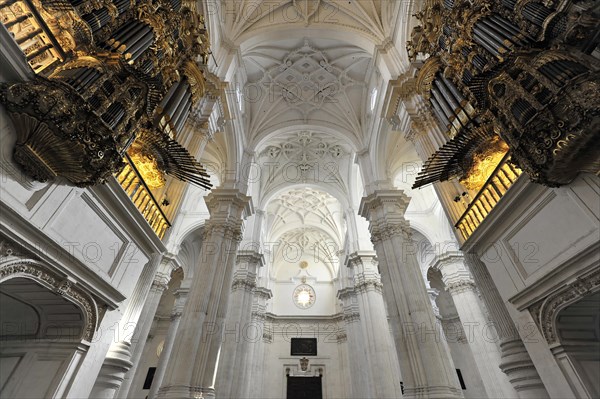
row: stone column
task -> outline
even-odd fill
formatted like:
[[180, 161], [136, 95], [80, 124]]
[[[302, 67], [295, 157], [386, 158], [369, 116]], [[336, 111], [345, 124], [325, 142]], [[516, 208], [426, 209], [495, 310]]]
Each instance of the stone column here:
[[261, 399], [265, 397], [265, 393], [262, 390], [262, 381], [264, 370], [264, 357], [265, 343], [270, 343], [272, 338], [265, 325], [267, 303], [273, 296], [271, 290], [263, 287], [256, 287], [253, 294], [254, 300], [252, 307], [251, 322], [253, 326], [256, 326], [259, 336], [256, 341], [251, 347], [248, 364], [246, 366], [249, 370], [247, 377], [249, 381], [246, 385], [248, 391], [243, 398], [247, 397]]
[[432, 263], [432, 268], [441, 272], [442, 279], [452, 298], [463, 328], [466, 333], [466, 338], [472, 353], [485, 390], [489, 398], [508, 398], [517, 396], [507, 377], [499, 368], [500, 360], [500, 354], [499, 349], [495, 342], [496, 334], [489, 330], [491, 326], [480, 304], [480, 300], [473, 279], [464, 262], [462, 253], [456, 252], [441, 255], [435, 258]]
[[239, 251], [237, 257], [237, 269], [234, 275], [228, 313], [223, 332], [223, 340], [217, 373], [216, 390], [221, 398], [243, 398], [247, 397], [251, 382], [249, 378], [250, 370], [248, 363], [251, 353], [252, 346], [256, 344], [258, 340], [262, 340], [262, 330], [258, 333], [257, 326], [252, 324], [252, 316], [253, 294], [256, 284], [257, 269], [265, 264], [263, 255], [255, 251]]
[[94, 398], [113, 398], [121, 386], [126, 374], [133, 366], [131, 348], [131, 332], [135, 327], [144, 306], [153, 282], [156, 273], [163, 259], [162, 254], [153, 254], [150, 260], [144, 268], [129, 299], [124, 313], [115, 331], [117, 335], [107, 354], [90, 396]]
[[400, 190], [377, 190], [361, 200], [360, 213], [370, 222], [369, 228], [379, 264], [383, 286], [383, 292], [391, 322], [405, 390], [405, 397], [414, 398], [462, 398], [462, 394], [454, 366], [447, 347], [442, 338], [430, 302], [422, 274], [414, 252], [410, 250], [413, 244], [409, 224], [404, 215], [410, 199]]
[[221, 344], [221, 329], [227, 310], [238, 247], [243, 233], [243, 220], [252, 213], [250, 198], [233, 189], [214, 189], [205, 199], [210, 215], [204, 229], [204, 236], [199, 263], [195, 268], [194, 276], [187, 303], [184, 308], [177, 335], [162, 384], [156, 397], [177, 399], [203, 397], [214, 398], [214, 379], [218, 355]]
[[351, 378], [352, 398], [377, 398], [373, 394], [373, 367], [366, 357], [366, 340], [360, 325], [361, 321], [356, 293], [353, 287], [346, 287], [338, 291], [337, 296], [342, 303], [343, 309], [343, 319], [345, 324], [346, 336], [350, 374]]
[[132, 338], [131, 348], [132, 356], [131, 360], [132, 366], [126, 374], [117, 395], [117, 398], [124, 399], [128, 397], [128, 394], [135, 376], [138, 365], [143, 353], [154, 318], [157, 309], [163, 293], [166, 289], [171, 276], [159, 272], [155, 277], [147, 297], [141, 313], [141, 320], [137, 325]]
[[171, 356], [175, 340], [179, 326], [182, 314], [189, 292], [189, 280], [184, 280], [178, 290], [174, 293], [175, 301], [171, 314], [171, 322], [165, 338], [163, 347], [151, 386], [149, 391], [148, 398], [151, 399], [155, 397], [162, 383], [166, 370], [168, 362]]
[[485, 265], [476, 254], [465, 253], [465, 260], [480, 291], [487, 309], [493, 322], [500, 341], [501, 362], [499, 366], [502, 372], [506, 374], [518, 397], [523, 399], [548, 398], [549, 396], [509, 314], [503, 301]]
[[372, 389], [370, 397], [377, 398], [397, 398], [401, 396], [400, 381], [400, 375], [397, 364], [392, 363], [394, 358], [390, 355], [394, 348], [389, 331], [389, 326], [382, 293], [382, 286], [377, 266], [377, 261], [374, 253], [366, 251], [351, 253], [346, 260], [346, 265], [354, 270], [354, 285], [360, 318], [360, 324], [364, 332], [364, 340], [362, 344], [366, 351], [366, 358], [370, 365], [370, 369], [374, 371], [371, 376], [372, 382]]

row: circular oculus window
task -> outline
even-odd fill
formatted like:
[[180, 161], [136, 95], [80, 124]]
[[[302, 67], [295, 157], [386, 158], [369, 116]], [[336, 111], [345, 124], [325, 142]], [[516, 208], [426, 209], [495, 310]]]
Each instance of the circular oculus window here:
[[297, 306], [302, 309], [307, 309], [311, 307], [315, 303], [316, 297], [315, 291], [310, 285], [306, 284], [301, 284], [294, 289], [293, 296], [293, 300], [296, 305]]

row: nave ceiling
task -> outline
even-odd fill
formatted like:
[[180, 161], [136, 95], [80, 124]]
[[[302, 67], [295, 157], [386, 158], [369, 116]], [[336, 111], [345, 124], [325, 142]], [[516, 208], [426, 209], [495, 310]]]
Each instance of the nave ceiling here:
[[310, 188], [293, 188], [279, 194], [270, 201], [266, 208], [265, 231], [269, 231], [265, 242], [273, 244], [269, 246], [273, 267], [270, 272], [272, 277], [276, 277], [281, 267], [296, 267], [300, 258], [309, 256], [316, 262], [322, 262], [327, 269], [328, 275], [332, 278], [336, 277], [339, 264], [337, 257], [342, 245], [346, 231], [345, 220], [341, 203], [331, 195], [323, 191]]

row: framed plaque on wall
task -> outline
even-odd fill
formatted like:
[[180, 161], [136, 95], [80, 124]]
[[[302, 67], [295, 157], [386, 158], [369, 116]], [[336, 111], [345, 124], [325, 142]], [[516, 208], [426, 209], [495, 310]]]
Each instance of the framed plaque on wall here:
[[317, 356], [317, 338], [291, 338], [291, 356]]

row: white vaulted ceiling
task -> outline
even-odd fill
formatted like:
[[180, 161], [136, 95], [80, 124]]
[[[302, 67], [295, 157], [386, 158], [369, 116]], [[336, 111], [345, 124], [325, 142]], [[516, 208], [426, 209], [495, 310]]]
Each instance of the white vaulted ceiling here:
[[[208, 10], [214, 55], [210, 65], [228, 84], [228, 103], [232, 120], [229, 141], [235, 143], [237, 154], [228, 154], [229, 158], [249, 165], [248, 192], [252, 195], [256, 209], [265, 210], [264, 228], [266, 241], [287, 243], [307, 252], [318, 252], [319, 261], [327, 266], [332, 278], [337, 275], [339, 264], [336, 256], [342, 248], [346, 234], [344, 212], [355, 206], [362, 193], [362, 185], [357, 184], [357, 153], [364, 154], [387, 141], [378, 137], [383, 125], [381, 118], [387, 79], [399, 74], [406, 57], [394, 44], [407, 28], [412, 2], [381, 0], [223, 0], [212, 3]], [[277, 274], [277, 268], [287, 265], [296, 269], [298, 265], [285, 259], [284, 245], [274, 250], [272, 277]], [[381, 169], [394, 173], [397, 165], [382, 165]], [[373, 171], [360, 171], [368, 179], [375, 179]], [[397, 146], [390, 146], [389, 151], [398, 151]]]
[[370, 54], [358, 47], [338, 40], [295, 38], [285, 40], [273, 41], [246, 49], [242, 54], [243, 64], [247, 77], [247, 82], [243, 92], [246, 112], [246, 130], [251, 140], [279, 129], [294, 125], [304, 125], [323, 126], [343, 133], [356, 143], [360, 142], [364, 124], [366, 103], [368, 95], [366, 84], [372, 60]]
[[258, 149], [256, 161], [260, 168], [259, 194], [262, 202], [283, 189], [292, 185], [314, 186], [333, 194], [338, 198], [347, 196], [349, 183], [352, 147], [339, 138], [326, 133], [307, 130], [299, 130], [288, 133], [270, 137], [265, 144]]
[[273, 267], [272, 275], [276, 275], [279, 268], [288, 265], [290, 258], [295, 259], [297, 255], [308, 256], [317, 259], [325, 265], [331, 278], [337, 274], [338, 263], [337, 258], [338, 254], [341, 249], [346, 228], [342, 209], [339, 201], [325, 192], [309, 188], [298, 188], [286, 191], [271, 200], [267, 206], [265, 227], [269, 234], [267, 241], [271, 243], [278, 243], [273, 248]]
[[267, 208], [267, 223], [269, 228], [271, 240], [275, 240], [284, 235], [288, 231], [308, 226], [325, 234], [339, 246], [342, 241], [344, 233], [343, 215], [339, 201], [327, 193], [309, 188], [292, 189], [279, 195], [270, 202]]
[[[396, 19], [403, 2], [399, 1], [375, 0], [266, 0], [262, 1], [252, 0], [241, 0], [235, 1], [225, 0], [214, 6], [222, 17], [221, 26], [223, 33], [231, 43], [239, 44], [254, 37], [280, 30], [287, 30], [310, 27], [313, 31], [328, 30], [340, 32], [342, 36], [352, 34], [362, 38], [373, 45], [384, 45], [393, 32]], [[321, 37], [328, 37], [325, 33]]]

